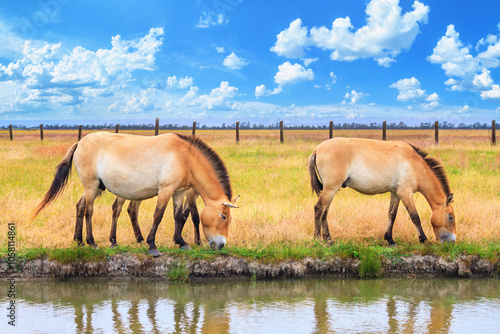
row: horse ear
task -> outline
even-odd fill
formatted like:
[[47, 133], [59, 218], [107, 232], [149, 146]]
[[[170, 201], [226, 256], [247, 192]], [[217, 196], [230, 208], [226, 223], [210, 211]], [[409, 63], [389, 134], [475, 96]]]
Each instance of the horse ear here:
[[240, 197], [240, 195], [238, 195], [238, 196], [230, 201], [235, 204], [236, 204], [236, 203]]
[[222, 204], [230, 208], [240, 208], [232, 203], [224, 203]]
[[453, 194], [450, 194], [447, 199], [446, 202], [446, 206], [450, 205], [453, 201]]

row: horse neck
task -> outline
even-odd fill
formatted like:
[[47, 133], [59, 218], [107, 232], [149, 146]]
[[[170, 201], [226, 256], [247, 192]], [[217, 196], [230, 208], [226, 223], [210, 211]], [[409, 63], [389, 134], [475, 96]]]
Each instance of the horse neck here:
[[424, 161], [421, 170], [421, 176], [419, 182], [419, 192], [425, 197], [431, 208], [433, 210], [440, 208], [446, 203], [446, 195], [440, 182], [438, 178], [430, 168]]
[[190, 172], [192, 181], [192, 185], [201, 196], [205, 204], [212, 202], [217, 202], [223, 200], [225, 200], [226, 196], [217, 176], [210, 162], [201, 152], [195, 150], [190, 160]]

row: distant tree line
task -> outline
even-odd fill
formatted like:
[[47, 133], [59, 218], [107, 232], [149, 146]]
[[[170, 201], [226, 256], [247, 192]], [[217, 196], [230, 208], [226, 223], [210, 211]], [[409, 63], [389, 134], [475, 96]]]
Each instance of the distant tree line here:
[[[455, 124], [444, 121], [439, 123], [439, 129], [491, 129], [491, 124], [477, 122], [472, 124], [467, 124], [463, 123]], [[383, 124], [373, 122], [369, 124], [353, 123], [333, 123], [333, 129], [381, 129]], [[409, 126], [403, 122], [391, 123], [387, 124], [387, 129], [434, 129], [434, 122], [421, 123], [418, 125]], [[247, 122], [240, 122], [239, 129], [279, 129], [279, 123], [275, 123], [267, 125]], [[329, 129], [329, 124], [319, 125], [287, 125], [285, 120], [284, 125], [284, 129], [292, 129], [307, 130], [322, 129], [324, 130]], [[119, 125], [120, 130], [151, 130], [155, 128], [155, 124], [149, 122], [149, 124]], [[53, 130], [65, 130], [78, 129], [79, 125], [59, 124], [44, 124], [44, 129]], [[236, 129], [236, 123], [223, 123], [220, 125], [197, 125], [197, 129]], [[108, 123], [100, 125], [82, 125], [83, 130], [110, 130], [115, 128], [116, 124]], [[160, 125], [160, 130], [189, 130], [193, 128], [189, 125], [168, 124]], [[13, 128], [24, 130], [37, 130], [38, 126], [28, 127], [24, 125], [13, 125]], [[7, 130], [9, 126], [1, 126], [0, 129]], [[497, 122], [495, 128], [500, 128]]]

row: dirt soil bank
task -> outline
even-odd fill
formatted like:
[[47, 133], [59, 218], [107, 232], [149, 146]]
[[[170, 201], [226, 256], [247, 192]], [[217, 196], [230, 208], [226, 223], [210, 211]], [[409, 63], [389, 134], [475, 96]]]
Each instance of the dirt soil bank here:
[[[0, 278], [6, 279], [13, 274], [19, 279], [32, 279], [44, 277], [61, 278], [94, 277], [115, 278], [131, 278], [144, 277], [168, 279], [170, 272], [176, 268], [188, 269], [190, 278], [221, 278], [252, 277], [262, 279], [287, 278], [304, 278], [310, 276], [326, 275], [347, 278], [359, 278], [358, 270], [359, 260], [350, 258], [336, 258], [328, 260], [306, 258], [299, 260], [291, 260], [275, 263], [264, 263], [259, 261], [227, 256], [223, 256], [208, 260], [180, 260], [176, 257], [165, 255], [158, 258], [143, 257], [143, 259], [131, 254], [120, 254], [112, 256], [104, 262], [76, 262], [64, 264], [46, 259], [34, 259], [18, 265], [18, 270], [14, 273], [8, 270], [8, 266], [5, 260], [0, 260]], [[500, 271], [499, 265], [475, 256], [461, 256], [452, 261], [435, 255], [416, 256], [384, 259], [382, 265], [382, 277], [486, 277], [497, 276]]]

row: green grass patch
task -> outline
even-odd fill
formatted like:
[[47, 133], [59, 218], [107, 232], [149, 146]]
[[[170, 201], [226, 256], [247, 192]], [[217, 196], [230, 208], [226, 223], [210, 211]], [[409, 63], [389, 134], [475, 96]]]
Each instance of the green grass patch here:
[[184, 283], [189, 281], [189, 270], [185, 263], [181, 261], [173, 261], [169, 267], [167, 272], [167, 276], [169, 280], [169, 281], [179, 283]]

